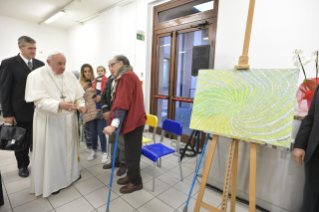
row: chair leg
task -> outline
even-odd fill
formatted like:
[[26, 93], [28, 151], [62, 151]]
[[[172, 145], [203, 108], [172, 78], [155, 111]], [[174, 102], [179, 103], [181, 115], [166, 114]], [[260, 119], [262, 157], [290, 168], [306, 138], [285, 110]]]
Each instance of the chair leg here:
[[160, 169], [161, 165], [161, 158], [159, 158], [159, 160], [157, 161], [157, 165]]
[[154, 162], [153, 175], [153, 181], [152, 190], [154, 193], [155, 189], [155, 185], [156, 171], [156, 166], [157, 162]]

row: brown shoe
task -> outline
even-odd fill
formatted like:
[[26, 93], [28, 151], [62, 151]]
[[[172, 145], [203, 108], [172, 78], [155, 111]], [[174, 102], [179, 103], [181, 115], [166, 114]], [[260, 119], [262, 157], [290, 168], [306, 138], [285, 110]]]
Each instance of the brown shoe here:
[[117, 183], [120, 185], [125, 185], [129, 183], [130, 181], [128, 176], [126, 176], [126, 177], [118, 179]]
[[117, 172], [117, 176], [121, 176], [126, 173], [127, 169], [126, 165], [125, 164], [121, 164], [120, 167]]
[[143, 184], [138, 185], [136, 186], [131, 183], [128, 184], [120, 188], [120, 192], [123, 193], [131, 193], [135, 191], [143, 189]]
[[[112, 167], [112, 161], [111, 163], [103, 165], [103, 169], [111, 169]], [[115, 165], [115, 167], [120, 167], [120, 163], [118, 162], [116, 162]]]

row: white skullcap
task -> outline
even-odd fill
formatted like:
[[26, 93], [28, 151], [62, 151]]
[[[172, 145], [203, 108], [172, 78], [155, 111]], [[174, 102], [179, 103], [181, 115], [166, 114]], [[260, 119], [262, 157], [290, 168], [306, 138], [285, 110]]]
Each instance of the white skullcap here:
[[52, 60], [52, 56], [60, 54], [64, 56], [65, 58], [65, 55], [60, 51], [53, 51], [48, 55], [47, 60], [51, 61]]

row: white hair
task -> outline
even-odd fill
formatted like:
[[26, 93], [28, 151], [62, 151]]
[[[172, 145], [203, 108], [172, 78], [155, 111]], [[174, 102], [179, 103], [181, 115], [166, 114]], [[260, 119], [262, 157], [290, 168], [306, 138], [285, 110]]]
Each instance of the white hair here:
[[62, 55], [65, 57], [65, 56], [62, 52], [58, 51], [54, 51], [52, 52], [48, 55], [47, 60], [52, 61], [52, 57], [55, 55], [61, 54]]

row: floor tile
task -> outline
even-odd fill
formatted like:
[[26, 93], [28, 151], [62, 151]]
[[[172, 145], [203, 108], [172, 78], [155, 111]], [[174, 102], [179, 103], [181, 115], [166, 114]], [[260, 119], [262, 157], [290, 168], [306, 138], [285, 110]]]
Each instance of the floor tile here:
[[[111, 174], [111, 170], [109, 169], [108, 168], [107, 172], [101, 174], [96, 176], [97, 180], [98, 179], [106, 185], [109, 185], [110, 183]], [[118, 168], [114, 170], [113, 179], [113, 183], [117, 181], [117, 180], [126, 176], [126, 175], [121, 176], [117, 176], [116, 173], [118, 169]]]
[[72, 186], [69, 187], [65, 189], [62, 189], [59, 194], [55, 195], [50, 195], [49, 198], [48, 198], [53, 207], [56, 208], [61, 206], [72, 201], [81, 197], [83, 196]]
[[175, 173], [176, 172], [169, 171], [157, 177], [159, 178], [159, 179], [168, 184], [172, 186], [179, 182], [180, 181], [181, 181], [180, 175]]
[[[156, 176], [158, 176], [168, 171], [169, 170], [163, 167], [160, 167], [156, 166], [155, 172]], [[153, 175], [154, 166], [152, 165], [150, 166], [149, 166], [143, 169], [143, 171], [144, 171], [150, 174], [151, 175]]]
[[174, 188], [171, 188], [169, 189], [158, 196], [157, 198], [161, 200], [175, 209], [179, 208], [187, 199], [187, 195], [180, 191]]
[[[105, 186], [91, 193], [84, 196], [95, 209], [96, 207], [96, 209], [107, 203], [108, 199], [109, 192], [109, 188]], [[111, 191], [111, 196], [110, 201], [117, 198], [118, 196], [116, 193], [112, 192]]]
[[120, 197], [123, 199], [128, 203], [135, 208], [139, 208], [140, 207], [149, 201], [154, 198], [154, 196], [148, 192], [143, 189], [142, 190], [136, 191], [132, 193], [128, 194], [126, 194]]
[[166, 190], [170, 188], [170, 185], [167, 184], [160, 180], [161, 179], [156, 178], [155, 183], [155, 190], [153, 193], [152, 189], [153, 181], [151, 180], [143, 184], [144, 190], [145, 190], [151, 193], [155, 196], [157, 196]]
[[88, 168], [95, 165], [100, 164], [102, 165], [100, 160], [96, 159], [91, 161], [87, 161], [87, 158], [81, 157], [81, 161], [80, 163], [82, 167], [87, 168]]
[[4, 174], [10, 172], [16, 171], [18, 170], [17, 165], [18, 164], [10, 164], [8, 165], [0, 166], [1, 174]]
[[37, 199], [37, 197], [33, 194], [30, 193], [30, 189], [28, 187], [27, 189], [14, 193], [10, 195], [9, 194], [10, 201], [12, 205], [13, 208], [21, 205], [32, 201]]
[[94, 211], [94, 209], [87, 200], [83, 197], [80, 198], [75, 200], [60, 207], [56, 208], [55, 207], [56, 212], [89, 212]]
[[0, 150], [0, 159], [12, 157], [15, 157], [15, 155], [13, 151], [8, 151]]
[[9, 201], [8, 196], [4, 196], [4, 205], [0, 206], [0, 212], [6, 212], [11, 210], [11, 206]]
[[162, 211], [169, 212], [174, 212], [175, 210], [175, 209], [166, 204], [162, 201], [156, 198], [155, 198], [150, 201], [146, 203], [146, 204], [139, 208], [138, 209], [139, 212], [164, 212]]
[[[135, 211], [135, 209], [121, 198], [116, 198], [116, 199], [110, 202], [109, 210], [113, 212], [131, 212]], [[107, 205], [105, 204], [97, 209], [98, 212], [105, 212], [106, 210]]]
[[101, 168], [103, 167], [103, 164], [98, 164], [93, 166], [92, 166], [88, 168], [86, 168], [87, 170], [88, 171], [93, 175], [95, 176], [106, 172], [109, 170]]
[[[194, 169], [190, 168], [186, 166], [183, 166], [182, 164], [182, 169], [183, 177], [185, 177], [194, 172]], [[179, 166], [176, 166], [170, 170], [174, 172], [177, 174], [180, 174], [180, 170]]]
[[38, 199], [20, 206], [13, 209], [14, 212], [47, 212], [52, 210], [53, 209], [51, 205], [47, 199], [48, 198], [41, 198], [39, 199]]
[[[190, 211], [194, 211], [195, 205], [196, 204], [196, 200], [192, 198], [191, 198], [187, 207], [187, 211], [192, 212]], [[184, 204], [175, 211], [179, 212], [183, 212], [183, 210], [186, 206], [186, 201]], [[203, 208], [200, 208], [200, 212], [209, 212], [209, 211]]]
[[141, 169], [141, 173], [140, 171], [143, 183], [145, 183], [153, 179], [153, 175], [146, 172], [142, 170]]
[[11, 172], [10, 172], [3, 174], [1, 172], [2, 178], [4, 183], [7, 183], [22, 179], [18, 174], [18, 170], [15, 171]]
[[161, 166], [169, 170], [173, 168], [178, 165], [178, 161], [176, 160], [177, 161], [173, 160], [162, 160], [161, 162]]
[[[184, 180], [179, 182], [173, 186], [175, 188], [179, 190], [188, 195], [190, 191], [192, 185], [192, 181], [189, 180], [185, 178]], [[196, 181], [193, 187], [192, 194], [194, 194], [198, 192], [200, 187], [200, 184]]]
[[75, 188], [83, 195], [85, 195], [98, 189], [106, 185], [103, 184], [103, 183], [96, 178], [95, 177], [74, 185]]
[[[206, 188], [204, 192], [203, 198], [203, 202], [204, 202], [215, 207], [218, 207], [222, 200], [222, 195], [210, 189]], [[198, 195], [198, 191], [196, 194], [192, 196], [192, 198], [197, 199]]]
[[0, 159], [0, 166], [12, 164], [17, 164], [17, 161], [14, 155], [13, 157], [11, 157]]
[[15, 182], [6, 183], [5, 186], [8, 194], [10, 194], [26, 189], [30, 187], [30, 175], [29, 177], [20, 179], [21, 180], [13, 181]]
[[81, 177], [81, 179], [73, 183], [73, 185], [77, 184], [93, 177], [94, 177], [90, 172], [85, 169], [83, 169], [80, 171]]

